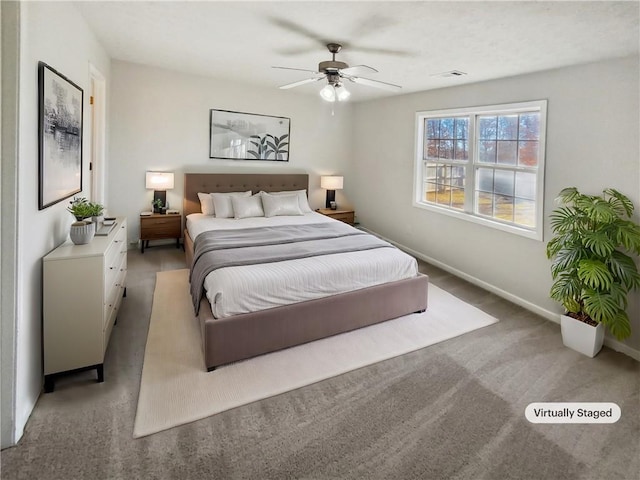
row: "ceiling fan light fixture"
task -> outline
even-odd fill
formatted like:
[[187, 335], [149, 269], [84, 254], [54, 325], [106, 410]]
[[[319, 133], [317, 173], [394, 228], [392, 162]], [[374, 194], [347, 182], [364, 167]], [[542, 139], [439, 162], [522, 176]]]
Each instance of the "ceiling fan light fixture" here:
[[328, 84], [319, 91], [320, 95], [322, 99], [328, 102], [335, 102], [336, 100], [336, 92], [332, 84]]
[[335, 86], [336, 93], [338, 102], [339, 101], [347, 101], [351, 94], [350, 93], [342, 84], [339, 84]]

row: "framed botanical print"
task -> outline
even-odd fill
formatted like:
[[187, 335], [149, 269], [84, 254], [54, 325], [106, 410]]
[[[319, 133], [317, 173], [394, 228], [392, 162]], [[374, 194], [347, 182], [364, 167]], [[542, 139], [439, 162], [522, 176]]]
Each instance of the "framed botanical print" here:
[[289, 161], [289, 150], [290, 118], [211, 109], [210, 114], [210, 158], [245, 160]]

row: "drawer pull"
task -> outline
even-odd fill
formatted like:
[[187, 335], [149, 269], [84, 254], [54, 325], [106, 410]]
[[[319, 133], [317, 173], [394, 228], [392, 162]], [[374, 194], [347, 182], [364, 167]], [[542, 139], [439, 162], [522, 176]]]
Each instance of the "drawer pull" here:
[[109, 267], [110, 270], [112, 270], [116, 267]]

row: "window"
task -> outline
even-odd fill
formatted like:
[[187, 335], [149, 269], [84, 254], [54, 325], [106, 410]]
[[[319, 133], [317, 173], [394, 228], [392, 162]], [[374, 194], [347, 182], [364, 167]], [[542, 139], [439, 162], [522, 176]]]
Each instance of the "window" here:
[[430, 209], [532, 238], [542, 240], [543, 193], [546, 109], [546, 100], [514, 104], [416, 113], [417, 145], [414, 205]]

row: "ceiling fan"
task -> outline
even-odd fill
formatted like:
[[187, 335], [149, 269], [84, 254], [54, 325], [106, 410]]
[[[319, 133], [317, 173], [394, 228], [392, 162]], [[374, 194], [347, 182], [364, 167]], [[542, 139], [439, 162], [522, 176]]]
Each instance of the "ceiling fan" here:
[[287, 89], [327, 79], [327, 84], [320, 92], [321, 97], [325, 100], [331, 102], [348, 100], [350, 94], [345, 88], [343, 84], [343, 80], [348, 80], [354, 83], [391, 91], [396, 91], [402, 88], [401, 86], [386, 82], [366, 78], [359, 76], [360, 72], [371, 73], [377, 73], [377, 70], [367, 65], [358, 65], [351, 67], [346, 63], [335, 59], [336, 54], [342, 49], [342, 45], [337, 43], [328, 43], [326, 47], [332, 55], [332, 60], [320, 62], [317, 70], [295, 68], [275, 66], [272, 68], [309, 72], [315, 76], [280, 86], [279, 89]]

